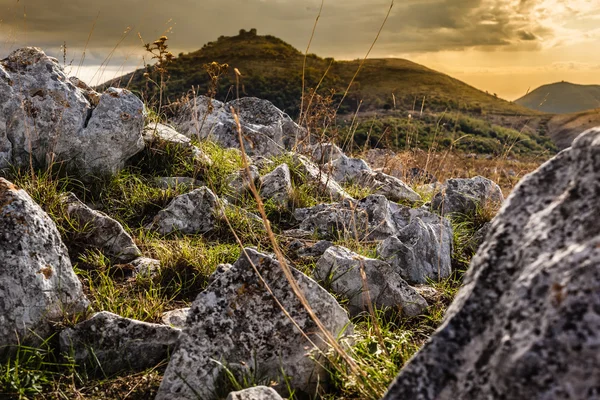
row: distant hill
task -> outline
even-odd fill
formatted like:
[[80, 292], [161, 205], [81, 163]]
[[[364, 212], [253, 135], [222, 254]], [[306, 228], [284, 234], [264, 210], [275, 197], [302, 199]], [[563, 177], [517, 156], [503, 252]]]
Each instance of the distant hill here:
[[[194, 87], [199, 95], [208, 92], [209, 77], [203, 66], [212, 62], [227, 63], [230, 67], [228, 73], [220, 79], [217, 98], [222, 99], [236, 97], [234, 67], [242, 73], [240, 96], [254, 96], [270, 100], [277, 106], [292, 115], [298, 115], [301, 96], [302, 69], [304, 57], [302, 53], [282, 40], [273, 36], [260, 36], [254, 29], [250, 31], [241, 30], [239, 35], [232, 37], [220, 36], [217, 41], [208, 43], [199, 50], [185, 54], [179, 54], [168, 67], [169, 80], [167, 84], [166, 97], [173, 102]], [[539, 113], [481, 91], [449, 76], [404, 59], [367, 59], [340, 111], [344, 113], [356, 110], [361, 102], [360, 110], [418, 110], [433, 111], [458, 110], [477, 115], [484, 115], [488, 113], [507, 115], [534, 115]], [[307, 58], [306, 79], [306, 88], [314, 88], [329, 69], [320, 87], [321, 93], [327, 93], [332, 88], [336, 93], [334, 100], [339, 100], [358, 67], [360, 60], [348, 61], [337, 61], [331, 58], [322, 58], [312, 54]], [[154, 69], [149, 66], [106, 84], [127, 86], [135, 91], [143, 92], [145, 98], [149, 99], [156, 95], [156, 85], [150, 84], [143, 74], [148, 71], [156, 80]]]
[[595, 127], [600, 126], [600, 108], [572, 114], [562, 114], [553, 116], [547, 123], [547, 133], [560, 150], [569, 147], [574, 139], [580, 134], [586, 130]]
[[575, 84], [563, 81], [542, 86], [532, 91], [514, 102], [518, 104], [536, 110], [548, 113], [561, 114], [575, 113], [600, 108], [600, 85], [583, 85]]

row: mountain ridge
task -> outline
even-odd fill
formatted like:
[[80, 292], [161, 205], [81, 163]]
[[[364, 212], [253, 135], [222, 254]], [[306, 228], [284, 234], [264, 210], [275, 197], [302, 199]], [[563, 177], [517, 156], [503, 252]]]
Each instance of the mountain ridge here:
[[[219, 79], [216, 98], [224, 100], [237, 93], [235, 67], [241, 72], [240, 95], [257, 97], [267, 99], [291, 115], [298, 115], [302, 90], [302, 75], [305, 58], [303, 53], [279, 38], [269, 35], [261, 36], [253, 29], [249, 31], [241, 30], [239, 35], [230, 37], [222, 36], [215, 41], [205, 44], [201, 49], [187, 53], [180, 53], [166, 68], [169, 77], [165, 91], [166, 97], [174, 101], [195, 86], [197, 95], [209, 92], [210, 78], [202, 66], [215, 62], [230, 65], [229, 71]], [[405, 59], [395, 58], [373, 58], [365, 61], [340, 109], [340, 113], [382, 109], [422, 109], [432, 111], [458, 110], [475, 114], [528, 115], [539, 115], [540, 113], [486, 93], [450, 76]], [[339, 100], [360, 64], [362, 60], [337, 60], [308, 53], [304, 70], [305, 88], [315, 88], [322, 79], [319, 91], [325, 95], [330, 89], [335, 91], [334, 100]], [[102, 86], [126, 82], [130, 88], [143, 94], [148, 98], [156, 97], [157, 86], [149, 84], [143, 73], [155, 74], [154, 67], [148, 66], [106, 83]]]
[[543, 85], [529, 92], [524, 96], [514, 101], [519, 105], [540, 111], [555, 114], [568, 114], [582, 112], [595, 109], [600, 107], [600, 85], [591, 85], [577, 84], [564, 81]]

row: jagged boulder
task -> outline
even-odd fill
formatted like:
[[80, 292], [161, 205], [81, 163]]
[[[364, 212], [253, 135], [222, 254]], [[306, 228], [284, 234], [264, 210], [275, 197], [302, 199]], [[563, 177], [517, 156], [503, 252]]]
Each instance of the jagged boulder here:
[[283, 400], [281, 396], [272, 388], [263, 386], [259, 386], [250, 388], [239, 391], [233, 392], [229, 394], [226, 400]]
[[82, 175], [93, 174], [113, 174], [123, 167], [126, 160], [144, 148], [142, 133], [145, 114], [142, 101], [128, 90], [111, 88], [99, 96], [85, 85], [76, 86], [69, 80], [56, 59], [47, 56], [42, 50], [32, 47], [15, 50], [0, 62], [0, 148], [0, 169], [9, 166], [46, 166], [54, 162], [66, 162]]
[[382, 195], [372, 195], [360, 200], [344, 200], [338, 203], [326, 204], [321, 204], [310, 208], [296, 209], [294, 216], [300, 222], [299, 230], [310, 233], [314, 233], [325, 239], [348, 238], [372, 240], [383, 240], [398, 232], [398, 227], [393, 216], [402, 207], [397, 204], [390, 202]]
[[598, 399], [600, 395], [600, 207], [600, 128], [595, 128], [584, 133], [574, 141], [572, 147], [563, 151], [518, 184], [493, 222], [485, 241], [473, 260], [465, 278], [465, 283], [447, 312], [444, 323], [426, 344], [403, 369], [385, 396], [385, 400], [406, 399], [424, 400], [467, 399]]
[[159, 324], [153, 324], [122, 317], [109, 312], [100, 312], [95, 314], [89, 319], [61, 332], [60, 337], [61, 352], [71, 355], [78, 365], [87, 367], [89, 372], [94, 374], [109, 375], [124, 371], [141, 371], [154, 367], [166, 359], [178, 344], [181, 330]]
[[60, 321], [62, 317], [71, 313], [84, 311], [88, 304], [83, 292], [81, 284], [73, 271], [67, 250], [60, 238], [59, 232], [50, 218], [31, 198], [26, 192], [17, 188], [5, 179], [0, 178], [0, 356], [7, 350], [6, 346], [37, 343], [40, 338], [45, 338], [51, 331], [51, 322]]
[[432, 199], [431, 204], [431, 209], [443, 215], [451, 215], [455, 214], [468, 215], [473, 215], [476, 211], [478, 207], [499, 207], [504, 200], [502, 192], [499, 186], [491, 180], [477, 175], [476, 177], [468, 179], [459, 178], [447, 180], [441, 191], [436, 194]]
[[452, 269], [451, 265], [453, 244], [453, 231], [450, 222], [446, 219], [422, 209], [413, 209], [406, 207], [399, 209], [394, 215], [394, 219], [398, 227], [397, 233], [389, 237], [379, 244], [377, 250], [378, 256], [392, 265], [394, 269], [407, 281], [414, 284], [424, 284], [431, 280], [438, 281], [447, 277], [451, 274]]
[[[220, 271], [206, 290], [197, 297], [193, 304], [182, 334], [180, 345], [170, 361], [156, 399], [215, 399], [219, 380], [223, 378], [223, 364], [234, 374], [256, 374], [277, 382], [276, 391], [287, 394], [282, 373], [287, 374], [290, 387], [300, 392], [313, 393], [318, 381], [324, 383], [328, 376], [320, 364], [311, 359], [308, 354], [313, 347], [284, 313], [257, 275], [252, 265], [256, 267], [276, 298], [315, 345], [323, 350], [327, 347], [319, 330], [293, 291], [278, 262], [269, 256], [247, 248], [245, 254], [241, 256], [231, 268]], [[334, 337], [338, 337], [349, 323], [347, 314], [331, 296], [313, 280], [292, 268], [292, 275], [319, 319]]]
[[365, 170], [358, 171], [354, 178], [355, 183], [363, 187], [371, 189], [373, 193], [383, 195], [391, 201], [398, 202], [407, 202], [412, 203], [421, 200], [421, 196], [417, 193], [401, 180], [397, 178], [382, 172], [377, 172], [364, 169]]
[[222, 212], [218, 197], [208, 187], [203, 187], [176, 197], [171, 202], [165, 209], [160, 211], [155, 217], [149, 228], [155, 230], [164, 235], [175, 231], [188, 234], [206, 233], [214, 229], [219, 218]]
[[303, 131], [291, 118], [266, 100], [248, 97], [226, 103], [210, 99], [204, 96], [200, 96], [185, 105], [174, 119], [174, 123], [179, 132], [189, 137], [195, 137], [212, 140], [227, 148], [240, 148], [237, 125], [231, 112], [231, 108], [235, 109], [239, 117], [242, 129], [244, 146], [247, 153], [251, 155], [271, 156], [281, 154], [287, 148], [291, 148], [297, 137], [301, 136]]
[[344, 155], [339, 157], [331, 162], [330, 165], [333, 177], [337, 182], [341, 183], [358, 182], [359, 177], [362, 176], [363, 171], [369, 173], [372, 171], [368, 164], [363, 160], [359, 158], [351, 158]]
[[79, 200], [74, 194], [70, 193], [62, 198], [63, 203], [70, 218], [77, 223], [82, 230], [79, 238], [83, 245], [99, 249], [113, 262], [125, 263], [133, 260], [141, 256], [141, 252], [130, 235], [125, 230], [121, 224], [104, 213], [90, 208]]
[[[369, 310], [368, 303], [372, 303], [377, 308], [392, 308], [396, 309], [406, 316], [415, 316], [421, 314], [428, 305], [424, 298], [413, 288], [409, 286], [403, 278], [386, 262], [361, 256], [343, 247], [334, 246], [327, 249], [317, 263], [313, 273], [315, 278], [335, 293], [349, 299], [349, 310], [353, 315]], [[364, 280], [360, 270], [364, 271]]]
[[284, 207], [287, 206], [289, 200], [292, 192], [292, 182], [290, 172], [288, 165], [284, 163], [275, 168], [273, 171], [261, 178], [260, 194], [263, 199], [271, 199], [277, 204]]

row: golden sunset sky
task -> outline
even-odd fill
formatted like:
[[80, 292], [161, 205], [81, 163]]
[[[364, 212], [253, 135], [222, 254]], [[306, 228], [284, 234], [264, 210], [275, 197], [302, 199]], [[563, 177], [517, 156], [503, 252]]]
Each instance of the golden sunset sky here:
[[[370, 56], [405, 58], [440, 71], [509, 100], [514, 100], [540, 85], [563, 80], [583, 84], [600, 84], [600, 0], [396, 0], [389, 19]], [[149, 42], [166, 32], [174, 53], [193, 51], [223, 35], [236, 35], [240, 29], [257, 28], [259, 34], [274, 34], [304, 52], [322, 0], [4, 0], [0, 0], [0, 58], [16, 48], [25, 45], [42, 47], [45, 51], [63, 61], [61, 46], [66, 43], [67, 53], [66, 60], [67, 68], [91, 84], [97, 84], [144, 65], [142, 41]], [[362, 58], [372, 42], [390, 6], [390, 0], [325, 0], [310, 52], [339, 59]], [[83, 62], [79, 67], [88, 37], [89, 41]]]

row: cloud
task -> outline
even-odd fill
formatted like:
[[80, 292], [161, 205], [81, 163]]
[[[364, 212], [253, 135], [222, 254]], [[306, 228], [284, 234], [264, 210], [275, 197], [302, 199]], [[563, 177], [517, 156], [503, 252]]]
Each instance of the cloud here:
[[[173, 52], [192, 51], [222, 35], [235, 35], [239, 29], [257, 28], [260, 34], [273, 34], [304, 50], [321, 0], [104, 0], [92, 3], [86, 0], [0, 0], [0, 57], [12, 48], [24, 45], [42, 46], [55, 56], [60, 54], [60, 47], [65, 41], [71, 58], [78, 63], [93, 26], [93, 30], [86, 54], [86, 65], [99, 65], [116, 46], [111, 65], [123, 63], [137, 64], [143, 52], [138, 32], [146, 43], [168, 31]], [[585, 36], [572, 24], [573, 18], [598, 18], [598, 0], [397, 0], [391, 15], [373, 55], [408, 54], [475, 49], [487, 51], [531, 51], [583, 40], [596, 40], [597, 32], [589, 29]], [[342, 58], [353, 58], [362, 56], [373, 40], [389, 6], [389, 0], [326, 0], [311, 51], [321, 55]]]

